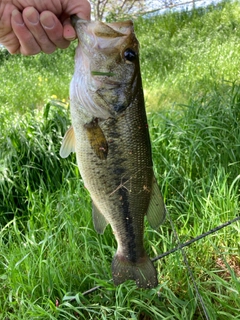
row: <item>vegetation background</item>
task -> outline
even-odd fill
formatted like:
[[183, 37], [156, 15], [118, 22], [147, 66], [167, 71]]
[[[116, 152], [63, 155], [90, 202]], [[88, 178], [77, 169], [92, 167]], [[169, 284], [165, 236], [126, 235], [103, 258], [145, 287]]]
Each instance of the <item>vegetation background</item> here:
[[[62, 137], [70, 124], [68, 98], [68, 89], [74, 66], [74, 42], [69, 49], [49, 55], [40, 54], [32, 57], [11, 56], [4, 50], [0, 50], [0, 229], [0, 320], [36, 319], [207, 319], [206, 312], [209, 319], [240, 319], [240, 224], [237, 222], [192, 245], [185, 250], [188, 261], [206, 309], [205, 316], [192, 281], [180, 250], [156, 262], [159, 278], [159, 287], [149, 290], [139, 290], [131, 280], [115, 288], [111, 281], [110, 264], [116, 248], [116, 243], [109, 226], [102, 237], [94, 232], [91, 217], [91, 204], [75, 163], [75, 155], [65, 160], [58, 158]], [[240, 8], [238, 2], [223, 2], [217, 5], [188, 12], [174, 13], [136, 19], [135, 27], [141, 46], [141, 64], [156, 175], [168, 209], [169, 217], [159, 230], [152, 230], [146, 222], [145, 236], [147, 251], [153, 257], [174, 247], [180, 242], [186, 241], [239, 215], [240, 109], [239, 59], [240, 45]], [[85, 291], [99, 284], [101, 289], [87, 295]], [[169, 218], [173, 221], [179, 240], [177, 240]]]

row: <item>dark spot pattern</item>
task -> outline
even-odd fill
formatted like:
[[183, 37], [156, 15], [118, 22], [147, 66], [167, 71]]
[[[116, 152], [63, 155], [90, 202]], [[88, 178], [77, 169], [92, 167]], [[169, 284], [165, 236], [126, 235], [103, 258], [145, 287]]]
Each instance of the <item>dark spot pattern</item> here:
[[[137, 261], [137, 254], [135, 236], [133, 225], [133, 220], [131, 216], [130, 208], [128, 198], [129, 194], [128, 190], [123, 187], [121, 188], [120, 188], [118, 192], [120, 197], [120, 200], [122, 205], [122, 209], [124, 225], [126, 233], [126, 238], [129, 256], [128, 258], [132, 263], [136, 263]], [[122, 181], [123, 185], [125, 181]]]
[[116, 112], [119, 113], [125, 110], [126, 108], [126, 106], [121, 104], [117, 105], [119, 104], [115, 104], [114, 107], [113, 107]]
[[121, 175], [123, 175], [125, 171], [123, 167], [114, 167], [113, 169], [113, 173], [120, 176]]

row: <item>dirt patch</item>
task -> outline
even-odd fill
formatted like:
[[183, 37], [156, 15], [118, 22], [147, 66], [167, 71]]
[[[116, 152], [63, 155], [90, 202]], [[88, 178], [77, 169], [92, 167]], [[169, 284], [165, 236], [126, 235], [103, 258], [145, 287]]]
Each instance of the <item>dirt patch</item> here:
[[240, 261], [239, 257], [235, 256], [231, 256], [231, 257], [224, 259], [220, 257], [216, 259], [216, 266], [222, 271], [218, 274], [225, 280], [229, 280], [231, 277], [231, 273], [230, 269], [235, 273], [236, 277], [240, 277]]

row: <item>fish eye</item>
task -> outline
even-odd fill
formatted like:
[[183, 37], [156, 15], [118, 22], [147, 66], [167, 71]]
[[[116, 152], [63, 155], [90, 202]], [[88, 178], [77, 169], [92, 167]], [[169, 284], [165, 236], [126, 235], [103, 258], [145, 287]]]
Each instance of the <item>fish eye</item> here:
[[137, 53], [131, 49], [129, 48], [127, 49], [126, 49], [124, 53], [124, 57], [126, 60], [131, 62], [135, 60], [137, 56]]

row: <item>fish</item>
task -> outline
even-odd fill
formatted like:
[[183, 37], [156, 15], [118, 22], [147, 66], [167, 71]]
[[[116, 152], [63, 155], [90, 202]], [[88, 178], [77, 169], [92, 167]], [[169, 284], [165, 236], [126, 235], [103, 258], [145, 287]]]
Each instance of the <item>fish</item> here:
[[83, 20], [73, 15], [70, 20], [76, 31], [78, 39], [78, 44], [75, 55], [75, 70], [70, 86], [70, 111], [72, 124], [64, 136], [60, 151], [60, 157], [65, 158], [72, 152], [76, 152], [76, 157], [79, 170], [85, 186], [90, 194], [92, 202], [92, 215], [94, 228], [101, 235], [109, 223], [117, 242], [117, 250], [112, 262], [111, 270], [114, 284], [118, 285], [128, 280], [134, 280], [137, 286], [144, 289], [153, 288], [158, 285], [157, 272], [144, 247], [144, 221], [145, 215], [151, 227], [155, 229], [165, 220], [166, 208], [153, 171], [153, 166], [150, 137], [145, 107], [139, 60], [139, 43], [135, 34], [132, 20], [111, 23]]

